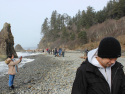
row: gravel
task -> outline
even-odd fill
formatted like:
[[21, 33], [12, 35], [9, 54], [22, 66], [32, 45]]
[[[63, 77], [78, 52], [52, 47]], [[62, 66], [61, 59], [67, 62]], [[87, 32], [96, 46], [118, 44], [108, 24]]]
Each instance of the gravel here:
[[[30, 56], [26, 58], [30, 58], [35, 59], [34, 61], [27, 63], [23, 66], [24, 67], [19, 68], [19, 72], [15, 77], [14, 84], [15, 88], [14, 91], [10, 91], [8, 88], [8, 75], [4, 76], [0, 78], [0, 94], [2, 93], [3, 94], [71, 94], [72, 85], [75, 78], [77, 68], [79, 67], [84, 60], [85, 59], [83, 59], [79, 57], [84, 56], [83, 53], [77, 52], [67, 52], [66, 54], [65, 52], [65, 57], [54, 57], [54, 55], [44, 54], [45, 55]], [[124, 65], [125, 65], [124, 60], [125, 62], [125, 58], [119, 58], [118, 61], [119, 61]]]

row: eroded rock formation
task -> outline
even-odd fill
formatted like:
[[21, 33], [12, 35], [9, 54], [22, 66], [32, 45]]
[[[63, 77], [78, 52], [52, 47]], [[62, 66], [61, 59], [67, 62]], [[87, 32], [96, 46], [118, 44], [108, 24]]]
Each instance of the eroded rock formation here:
[[0, 58], [7, 58], [7, 56], [9, 53], [13, 53], [15, 58], [18, 57], [15, 50], [14, 49], [14, 38], [11, 31], [11, 25], [9, 23], [5, 23], [2, 30], [1, 29], [0, 36]]
[[24, 52], [25, 51], [20, 44], [17, 44], [15, 47], [15, 51], [18, 52]]

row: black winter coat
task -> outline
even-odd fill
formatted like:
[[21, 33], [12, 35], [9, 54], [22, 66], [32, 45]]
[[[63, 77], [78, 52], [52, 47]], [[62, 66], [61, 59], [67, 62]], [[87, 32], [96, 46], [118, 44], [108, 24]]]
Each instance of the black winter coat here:
[[88, 59], [86, 59], [86, 61], [82, 63], [80, 67], [77, 70], [76, 77], [74, 81], [72, 89], [72, 93], [70, 94], [125, 94], [125, 76], [123, 71], [123, 67], [120, 63], [116, 61], [116, 63], [112, 66], [111, 71], [111, 75], [112, 83], [111, 81], [112, 86], [111, 87], [111, 92], [110, 89], [108, 82], [105, 79], [101, 72], [99, 71], [97, 67], [92, 65], [92, 64], [88, 62]]
[[55, 52], [57, 52], [57, 48], [55, 48]]

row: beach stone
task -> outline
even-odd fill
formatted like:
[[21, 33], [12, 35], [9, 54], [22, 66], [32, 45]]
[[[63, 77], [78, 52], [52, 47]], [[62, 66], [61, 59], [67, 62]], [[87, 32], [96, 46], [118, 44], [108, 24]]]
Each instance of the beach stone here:
[[35, 90], [35, 88], [33, 87], [31, 87], [31, 90]]
[[37, 74], [40, 74], [40, 72], [37, 72]]
[[26, 79], [25, 81], [24, 79], [24, 84], [30, 83], [32, 81], [28, 79]]
[[29, 87], [28, 85], [28, 89], [29, 89], [33, 86], [30, 85]]
[[[35, 57], [31, 57], [36, 59], [33, 62], [27, 63], [25, 65], [26, 68], [25, 69], [21, 68], [19, 69], [19, 73], [16, 75], [15, 80], [16, 85], [19, 86], [16, 90], [15, 89], [16, 94], [71, 94], [72, 87], [76, 74], [76, 72], [78, 68], [82, 63], [85, 59], [79, 57], [83, 56], [83, 53], [78, 53], [74, 52], [76, 53], [65, 53], [65, 57], [54, 57], [54, 55], [48, 55], [50, 54], [43, 55], [39, 55]], [[2, 78], [1, 79], [0, 84], [3, 84], [4, 87], [6, 87], [6, 85], [5, 81], [9, 81], [4, 77]], [[4, 94], [9, 94], [10, 92], [5, 88], [0, 87], [0, 90], [3, 94], [3, 91], [5, 92]], [[121, 62], [123, 62], [123, 64], [125, 60], [120, 58]], [[5, 76], [8, 77], [8, 75]], [[36, 74], [39, 73], [41, 74]], [[23, 83], [25, 82], [26, 84]]]
[[27, 67], [23, 66], [24, 69]]
[[11, 94], [15, 94], [15, 92], [13, 90], [9, 93]]

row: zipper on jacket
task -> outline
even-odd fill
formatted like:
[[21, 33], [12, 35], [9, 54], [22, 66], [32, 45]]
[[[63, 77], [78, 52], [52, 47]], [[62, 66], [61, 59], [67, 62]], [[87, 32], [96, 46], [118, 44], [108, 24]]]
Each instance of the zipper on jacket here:
[[107, 74], [106, 69], [105, 67], [106, 79], [108, 82], [108, 78]]
[[124, 67], [120, 65], [116, 70], [115, 74], [112, 80], [112, 85], [114, 80], [114, 79], [118, 70], [121, 66], [122, 69]]
[[112, 94], [112, 90], [113, 82], [117, 72], [120, 67], [123, 68], [123, 66], [121, 64], [116, 70], [116, 71], [113, 78], [111, 82], [112, 82], [111, 85], [111, 94]]
[[105, 71], [107, 79], [106, 79], [110, 89], [110, 94], [111, 92], [111, 87], [108, 82], [108, 77], [107, 72], [105, 67]]

